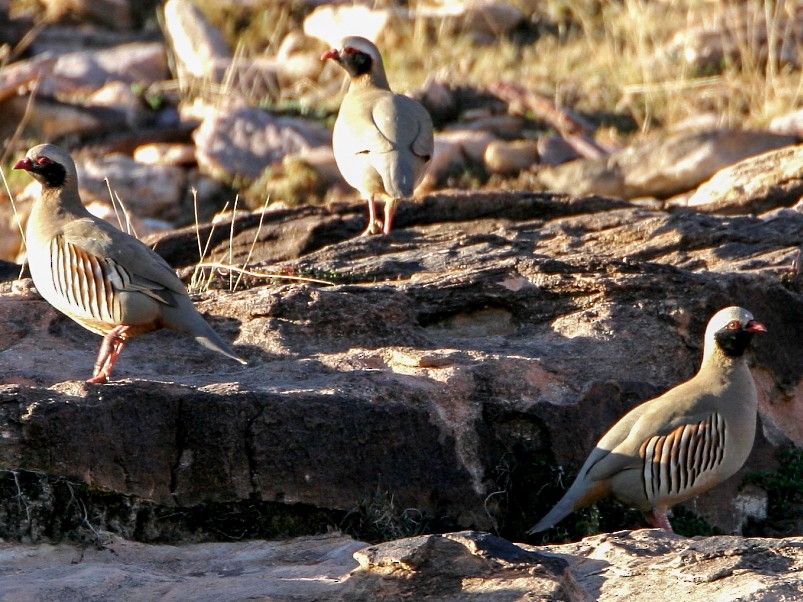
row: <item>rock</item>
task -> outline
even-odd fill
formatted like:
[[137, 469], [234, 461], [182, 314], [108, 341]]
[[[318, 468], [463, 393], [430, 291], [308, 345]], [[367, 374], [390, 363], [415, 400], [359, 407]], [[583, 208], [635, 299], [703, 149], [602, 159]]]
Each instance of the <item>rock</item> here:
[[419, 91], [413, 95], [427, 110], [430, 114], [436, 127], [441, 126], [452, 119], [457, 113], [457, 98], [448, 85], [430, 76], [425, 82]]
[[448, 602], [471, 600], [565, 600], [587, 602], [640, 602], [658, 599], [729, 600], [797, 600], [803, 593], [799, 575], [803, 562], [801, 537], [780, 540], [715, 537], [690, 539], [656, 530], [640, 530], [587, 538], [577, 543], [554, 546], [515, 544], [485, 532], [467, 531], [408, 538], [370, 546], [336, 533], [281, 541], [246, 541], [181, 545], [146, 545], [103, 535], [101, 546], [3, 544], [0, 550], [8, 570], [0, 578], [0, 589], [15, 600], [105, 599], [112, 590], [117, 600], [135, 602], [157, 599], [234, 600], [267, 597], [274, 602], [297, 602], [301, 600], [324, 600], [356, 602], [403, 599]]
[[139, 97], [131, 88], [131, 84], [127, 84], [121, 81], [115, 80], [106, 84], [90, 95], [88, 104], [96, 106], [113, 107], [123, 111], [127, 111], [133, 115], [142, 109], [142, 104]]
[[15, 62], [5, 66], [0, 71], [0, 102], [19, 94], [20, 89], [50, 73], [56, 64], [56, 58], [48, 55], [43, 55], [28, 60]]
[[623, 174], [626, 198], [645, 196], [666, 197], [693, 189], [721, 169], [751, 156], [795, 143], [796, 138], [757, 131], [731, 130], [716, 130], [704, 132], [683, 132], [661, 139], [634, 145], [611, 155], [610, 162]]
[[195, 151], [195, 146], [191, 144], [169, 143], [151, 143], [137, 147], [134, 153], [133, 158], [136, 162], [151, 165], [164, 165], [187, 166], [196, 164]]
[[390, 10], [384, 9], [374, 9], [362, 4], [351, 5], [343, 4], [322, 4], [309, 13], [305, 18], [303, 24], [303, 30], [305, 35], [321, 40], [330, 48], [338, 47], [341, 39], [351, 35], [361, 36], [373, 41], [377, 40], [391, 20], [392, 14]]
[[526, 140], [506, 141], [496, 140], [489, 143], [485, 150], [483, 159], [487, 171], [493, 174], [514, 175], [538, 161], [537, 141]]
[[169, 40], [176, 63], [177, 74], [180, 79], [193, 78], [210, 81], [217, 79], [219, 66], [231, 61], [232, 53], [221, 32], [212, 26], [194, 4], [185, 0], [168, 0], [163, 7], [163, 26], [165, 37]]
[[92, 134], [97, 135], [107, 132], [125, 130], [129, 125], [129, 116], [126, 111], [113, 108], [94, 106], [81, 106], [41, 97], [28, 98], [20, 96], [9, 99], [2, 103], [2, 111], [0, 111], [0, 131], [10, 137], [21, 124], [24, 124], [23, 130], [27, 135], [40, 139], [53, 140], [72, 135], [84, 136]]
[[497, 0], [474, 0], [469, 2], [449, 2], [427, 6], [419, 6], [411, 10], [387, 8], [370, 8], [366, 5], [326, 4], [320, 5], [305, 18], [303, 26], [305, 35], [321, 40], [331, 47], [336, 47], [342, 38], [351, 35], [358, 35], [375, 41], [401, 27], [418, 24], [438, 33], [449, 31], [471, 36], [478, 42], [486, 43], [508, 33], [524, 20], [523, 12], [511, 4]]
[[129, 0], [43, 0], [46, 15], [49, 22], [56, 22], [66, 19], [81, 22], [94, 22], [113, 29], [123, 30], [131, 28], [134, 24], [133, 17]]
[[776, 134], [796, 136], [799, 139], [803, 139], [803, 108], [790, 113], [776, 117], [769, 124], [769, 131]]
[[568, 142], [560, 136], [555, 135], [539, 137], [537, 143], [537, 151], [539, 155], [541, 163], [545, 165], [558, 165], [581, 158], [580, 156]]
[[329, 143], [332, 133], [322, 126], [304, 119], [277, 117], [259, 109], [241, 106], [212, 111], [204, 120], [201, 125], [193, 134], [198, 164], [206, 173], [226, 181], [238, 178], [248, 180], [255, 180], [269, 164], [281, 160], [283, 156]]
[[677, 32], [669, 43], [665, 53], [681, 57], [697, 73], [720, 73], [724, 65], [745, 62], [753, 68], [758, 64], [764, 64], [770, 56], [781, 64], [787, 64], [799, 69], [800, 63], [795, 47], [796, 41], [803, 39], [803, 12], [797, 7], [790, 10], [773, 13], [771, 21], [767, 22], [767, 13], [759, 6], [729, 7], [717, 12], [705, 23], [692, 25]]
[[116, 227], [138, 238], [140, 238], [161, 232], [164, 232], [172, 229], [173, 225], [166, 221], [153, 218], [141, 218], [135, 215], [130, 211], [123, 212], [119, 207], [116, 210], [111, 204], [103, 202], [94, 201], [86, 204], [87, 209], [94, 215], [109, 222]]
[[738, 130], [717, 130], [706, 132], [681, 132], [662, 139], [639, 143], [614, 153], [607, 159], [580, 160], [541, 170], [537, 176], [548, 189], [576, 194], [602, 194], [625, 198], [648, 197], [664, 198], [693, 189], [720, 170], [745, 158], [795, 143], [794, 137]]
[[730, 215], [737, 214], [756, 214], [780, 207], [789, 207], [795, 205], [803, 195], [803, 144], [770, 151], [744, 160], [720, 171], [707, 182], [700, 186], [685, 205], [698, 211]]
[[[190, 275], [200, 239], [210, 239], [207, 259], [274, 274], [269, 278], [245, 274], [235, 293], [207, 290], [198, 304], [215, 328], [249, 360], [249, 366], [211, 360], [208, 352], [179, 333], [158, 332], [132, 340], [118, 363], [118, 382], [98, 387], [75, 381], [89, 373], [100, 339], [60, 316], [32, 293], [0, 293], [0, 402], [0, 463], [25, 473], [34, 526], [19, 507], [8, 472], [0, 508], [6, 533], [67, 532], [69, 525], [57, 512], [68, 491], [44, 499], [34, 493], [64, 480], [82, 489], [96, 527], [150, 539], [195, 537], [218, 530], [221, 512], [250, 537], [321, 531], [329, 525], [349, 525], [379, 541], [391, 533], [490, 528], [517, 538], [550, 506], [603, 431], [629, 408], [692, 375], [700, 359], [702, 330], [713, 311], [731, 302], [750, 308], [772, 333], [756, 341], [753, 370], [759, 387], [761, 422], [753, 452], [742, 472], [694, 502], [698, 514], [722, 530], [738, 531], [752, 510], [739, 491], [747, 474], [774, 469], [776, 444], [803, 443], [803, 360], [795, 327], [803, 307], [800, 289], [786, 275], [803, 236], [803, 213], [767, 219], [649, 211], [609, 199], [492, 192], [432, 195], [398, 205], [398, 230], [388, 239], [355, 238], [365, 223], [362, 202], [333, 211], [311, 206], [280, 210], [162, 236], [154, 247]], [[641, 526], [641, 519], [610, 502], [594, 514], [566, 519], [569, 534]], [[334, 285], [282, 280], [282, 275], [325, 279]], [[794, 510], [787, 511], [787, 535], [798, 531]], [[215, 276], [211, 287], [230, 287], [228, 277]]]
[[9, 572], [0, 578], [0, 590], [6, 598], [20, 601], [45, 600], [108, 600], [112, 590], [114, 599], [124, 602], [144, 602], [157, 599], [196, 600], [200, 602], [241, 600], [261, 597], [284, 602], [329, 598], [339, 582], [357, 565], [351, 554], [365, 545], [346, 536], [333, 534], [277, 542], [249, 541], [187, 545], [148, 545], [105, 536], [101, 545], [80, 548], [70, 544], [29, 546], [0, 545], [0, 553], [16, 575], [16, 580]]
[[579, 159], [572, 161], [546, 167], [538, 171], [538, 180], [548, 190], [558, 192], [567, 192], [577, 195], [598, 194], [604, 196], [627, 198], [626, 190], [623, 177], [620, 171], [603, 160]]
[[38, 93], [48, 96], [65, 98], [77, 95], [89, 95], [95, 92], [111, 81], [115, 81], [146, 86], [155, 82], [167, 79], [169, 72], [164, 46], [161, 42], [134, 42], [103, 49], [71, 52], [58, 56], [52, 72], [42, 80]]
[[439, 6], [419, 7], [414, 14], [414, 18], [426, 22], [436, 31], [442, 31], [444, 28], [472, 36], [476, 41], [489, 43], [500, 36], [504, 35], [519, 25], [524, 19], [523, 13], [516, 7], [509, 3], [497, 0], [471, 0], [458, 2], [444, 2]]
[[[602, 602], [647, 601], [657, 599], [730, 600], [793, 600], [803, 595], [803, 586], [793, 573], [803, 560], [797, 539], [773, 540], [722, 536], [690, 539], [654, 530], [641, 530], [587, 538], [577, 543], [547, 548], [551, 552], [569, 561], [569, 570], [590, 599]], [[627, 578], [619, 578], [619, 571], [624, 571]]]
[[126, 211], [140, 218], [156, 218], [169, 221], [176, 218], [180, 209], [180, 202], [185, 190], [185, 175], [181, 168], [169, 165], [149, 165], [137, 162], [129, 157], [121, 155], [110, 155], [99, 159], [84, 157], [76, 160], [82, 197], [85, 203], [96, 200], [106, 203], [111, 203], [109, 187], [122, 203]]
[[459, 174], [471, 165], [482, 165], [486, 149], [491, 142], [497, 138], [488, 132], [464, 129], [436, 133], [433, 157], [421, 186], [422, 189], [431, 189], [444, 182], [450, 175]]

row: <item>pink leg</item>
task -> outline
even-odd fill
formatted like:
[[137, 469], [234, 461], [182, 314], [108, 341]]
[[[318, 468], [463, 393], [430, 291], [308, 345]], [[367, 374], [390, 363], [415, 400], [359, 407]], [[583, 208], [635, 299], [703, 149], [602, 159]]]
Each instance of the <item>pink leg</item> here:
[[390, 234], [392, 228], [392, 224], [395, 210], [396, 199], [389, 199], [385, 201], [384, 214], [383, 234], [386, 236]]
[[94, 366], [93, 377], [87, 380], [88, 383], [103, 383], [107, 382], [112, 368], [114, 365], [125, 344], [124, 336], [129, 327], [121, 325], [114, 328], [104, 337]]
[[645, 517], [651, 526], [655, 528], [660, 528], [670, 532], [674, 532], [664, 509], [654, 508], [645, 513]]
[[376, 208], [376, 204], [374, 195], [371, 195], [368, 200], [368, 225], [366, 229], [362, 234], [362, 236], [368, 236], [377, 234], [379, 231], [377, 225]]

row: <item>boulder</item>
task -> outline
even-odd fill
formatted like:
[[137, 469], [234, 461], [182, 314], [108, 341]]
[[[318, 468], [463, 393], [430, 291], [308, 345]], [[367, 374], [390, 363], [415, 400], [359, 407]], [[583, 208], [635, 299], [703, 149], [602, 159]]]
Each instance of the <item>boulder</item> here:
[[623, 198], [652, 197], [665, 198], [691, 190], [713, 176], [717, 171], [751, 156], [796, 143], [796, 137], [756, 131], [732, 130], [714, 130], [702, 132], [683, 131], [671, 135], [637, 143], [614, 153], [604, 159], [586, 159], [547, 168], [539, 172], [539, 180], [551, 190], [581, 194], [604, 194]]
[[624, 193], [625, 198], [644, 196], [666, 197], [693, 189], [721, 169], [751, 156], [795, 143], [794, 137], [761, 132], [732, 129], [720, 129], [701, 132], [682, 132], [631, 146], [611, 156], [610, 161], [622, 174], [625, 188]]
[[[607, 199], [499, 192], [432, 195], [398, 206], [398, 228], [389, 239], [353, 238], [364, 226], [364, 207], [359, 203], [333, 212], [307, 206], [244, 217], [230, 223], [164, 235], [155, 247], [191, 276], [198, 237], [210, 240], [207, 261], [247, 267], [249, 274], [213, 275], [199, 305], [214, 327], [250, 361], [247, 367], [216, 357], [179, 333], [157, 332], [131, 341], [118, 363], [115, 383], [97, 386], [79, 382], [89, 374], [100, 338], [75, 325], [29, 291], [0, 293], [0, 405], [0, 464], [30, 476], [24, 487], [36, 524], [17, 506], [10, 475], [3, 509], [12, 533], [29, 532], [42, 538], [65, 520], [53, 517], [61, 497], [36, 495], [56, 478], [82, 490], [97, 527], [153, 539], [214, 532], [221, 512], [250, 536], [310, 533], [343, 524], [376, 540], [403, 532], [490, 528], [517, 538], [554, 502], [602, 432], [628, 409], [690, 376], [698, 366], [704, 325], [716, 309], [732, 303], [748, 307], [770, 330], [756, 341], [753, 370], [760, 394], [760, 425], [751, 459], [737, 475], [683, 508], [725, 531], [782, 527], [755, 519], [762, 495], [741, 491], [747, 475], [773, 470], [777, 446], [802, 443], [803, 355], [795, 328], [803, 311], [801, 285], [788, 270], [803, 234], [803, 214], [764, 219], [650, 211]], [[600, 510], [566, 519], [564, 527], [570, 535], [643, 525], [640, 518], [608, 501]], [[787, 534], [799, 531], [799, 512], [786, 510]]]
[[139, 218], [156, 218], [167, 221], [177, 218], [181, 209], [180, 202], [185, 192], [186, 178], [182, 168], [170, 165], [151, 165], [138, 162], [127, 156], [116, 154], [98, 158], [82, 157], [76, 161], [79, 177], [79, 184], [84, 203], [98, 200], [108, 204], [112, 201], [110, 197], [110, 187], [115, 196], [114, 201], [121, 201], [126, 211]]
[[259, 177], [263, 170], [272, 163], [280, 161], [285, 155], [299, 152], [330, 143], [331, 131], [311, 121], [299, 118], [279, 117], [259, 109], [238, 105], [209, 111], [198, 129], [193, 133], [198, 164], [203, 171], [225, 181], [240, 180], [251, 181]]
[[169, 73], [167, 59], [163, 42], [133, 42], [107, 48], [70, 52], [59, 55], [50, 74], [45, 77], [40, 84], [39, 93], [46, 96], [68, 98], [78, 95], [89, 95], [95, 92], [111, 81], [115, 81], [146, 86], [152, 83], [167, 79]]
[[163, 27], [165, 35], [170, 44], [176, 63], [177, 74], [180, 79], [193, 78], [209, 81], [217, 78], [217, 71], [222, 63], [230, 61], [232, 53], [221, 32], [211, 25], [200, 10], [193, 3], [182, 0], [168, 0], [163, 6]]
[[795, 205], [803, 195], [803, 144], [766, 152], [757, 156], [751, 157], [718, 172], [707, 182], [701, 185], [687, 201], [686, 206], [702, 212], [724, 214], [756, 214], [780, 207], [789, 207]]

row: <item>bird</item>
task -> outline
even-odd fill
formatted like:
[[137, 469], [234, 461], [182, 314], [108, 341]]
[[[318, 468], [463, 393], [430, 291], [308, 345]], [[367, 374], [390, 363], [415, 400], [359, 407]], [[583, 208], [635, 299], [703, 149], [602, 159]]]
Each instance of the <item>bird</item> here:
[[27, 171], [42, 187], [34, 202], [26, 227], [27, 259], [34, 284], [46, 301], [83, 327], [104, 337], [94, 366], [93, 375], [87, 383], [107, 383], [114, 364], [128, 339], [163, 327], [190, 334], [202, 345], [241, 363], [246, 364], [212, 328], [195, 308], [182, 282], [164, 259], [143, 243], [93, 215], [84, 206], [79, 195], [77, 171], [74, 162], [67, 150], [52, 144], [40, 144], [29, 149], [25, 156], [14, 164], [14, 168]]
[[[348, 184], [359, 191], [368, 203], [368, 226], [362, 235], [390, 234], [396, 205], [399, 199], [411, 197], [415, 188], [422, 180], [433, 154], [434, 140], [432, 119], [426, 109], [416, 100], [392, 91], [389, 86], [380, 52], [372, 42], [362, 37], [350, 36], [342, 39], [340, 46], [323, 53], [321, 60], [333, 59], [350, 75], [349, 88], [342, 102], [333, 130], [333, 151], [338, 168]], [[381, 222], [376, 218], [376, 200], [384, 200], [384, 214]]]
[[552, 527], [574, 511], [608, 495], [642, 511], [651, 526], [673, 531], [666, 513], [671, 506], [695, 496], [727, 479], [739, 470], [751, 452], [755, 435], [757, 408], [756, 387], [744, 355], [755, 333], [767, 331], [745, 308], [732, 306], [719, 310], [709, 321], [705, 331], [703, 357], [699, 370], [693, 377], [655, 398], [638, 405], [613, 425], [599, 441], [582, 466], [574, 482], [557, 504], [527, 533], [534, 534]]

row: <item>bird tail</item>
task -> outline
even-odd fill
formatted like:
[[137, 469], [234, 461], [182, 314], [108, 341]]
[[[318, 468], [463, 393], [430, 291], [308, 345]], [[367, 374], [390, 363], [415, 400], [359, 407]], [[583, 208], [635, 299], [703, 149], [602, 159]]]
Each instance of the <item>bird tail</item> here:
[[535, 525], [527, 533], [531, 535], [551, 528], [577, 509], [589, 504], [607, 495], [609, 486], [608, 481], [590, 481], [584, 478], [585, 470], [583, 470], [557, 504]]
[[209, 332], [202, 335], [195, 335], [195, 340], [204, 347], [222, 354], [247, 366], [247, 361], [235, 353], [225, 341], [209, 326]]
[[197, 342], [206, 348], [224, 355], [245, 365], [247, 361], [235, 353], [231, 348], [207, 322], [197, 310], [189, 297], [183, 297], [175, 296], [177, 303], [175, 307], [167, 308], [164, 311], [166, 322], [170, 324], [170, 328], [187, 333], [194, 337]]
[[416, 159], [411, 151], [393, 150], [388, 152], [376, 154], [375, 158], [383, 164], [376, 166], [378, 173], [382, 174], [384, 189], [393, 199], [407, 198], [411, 197], [417, 183], [416, 178]]

